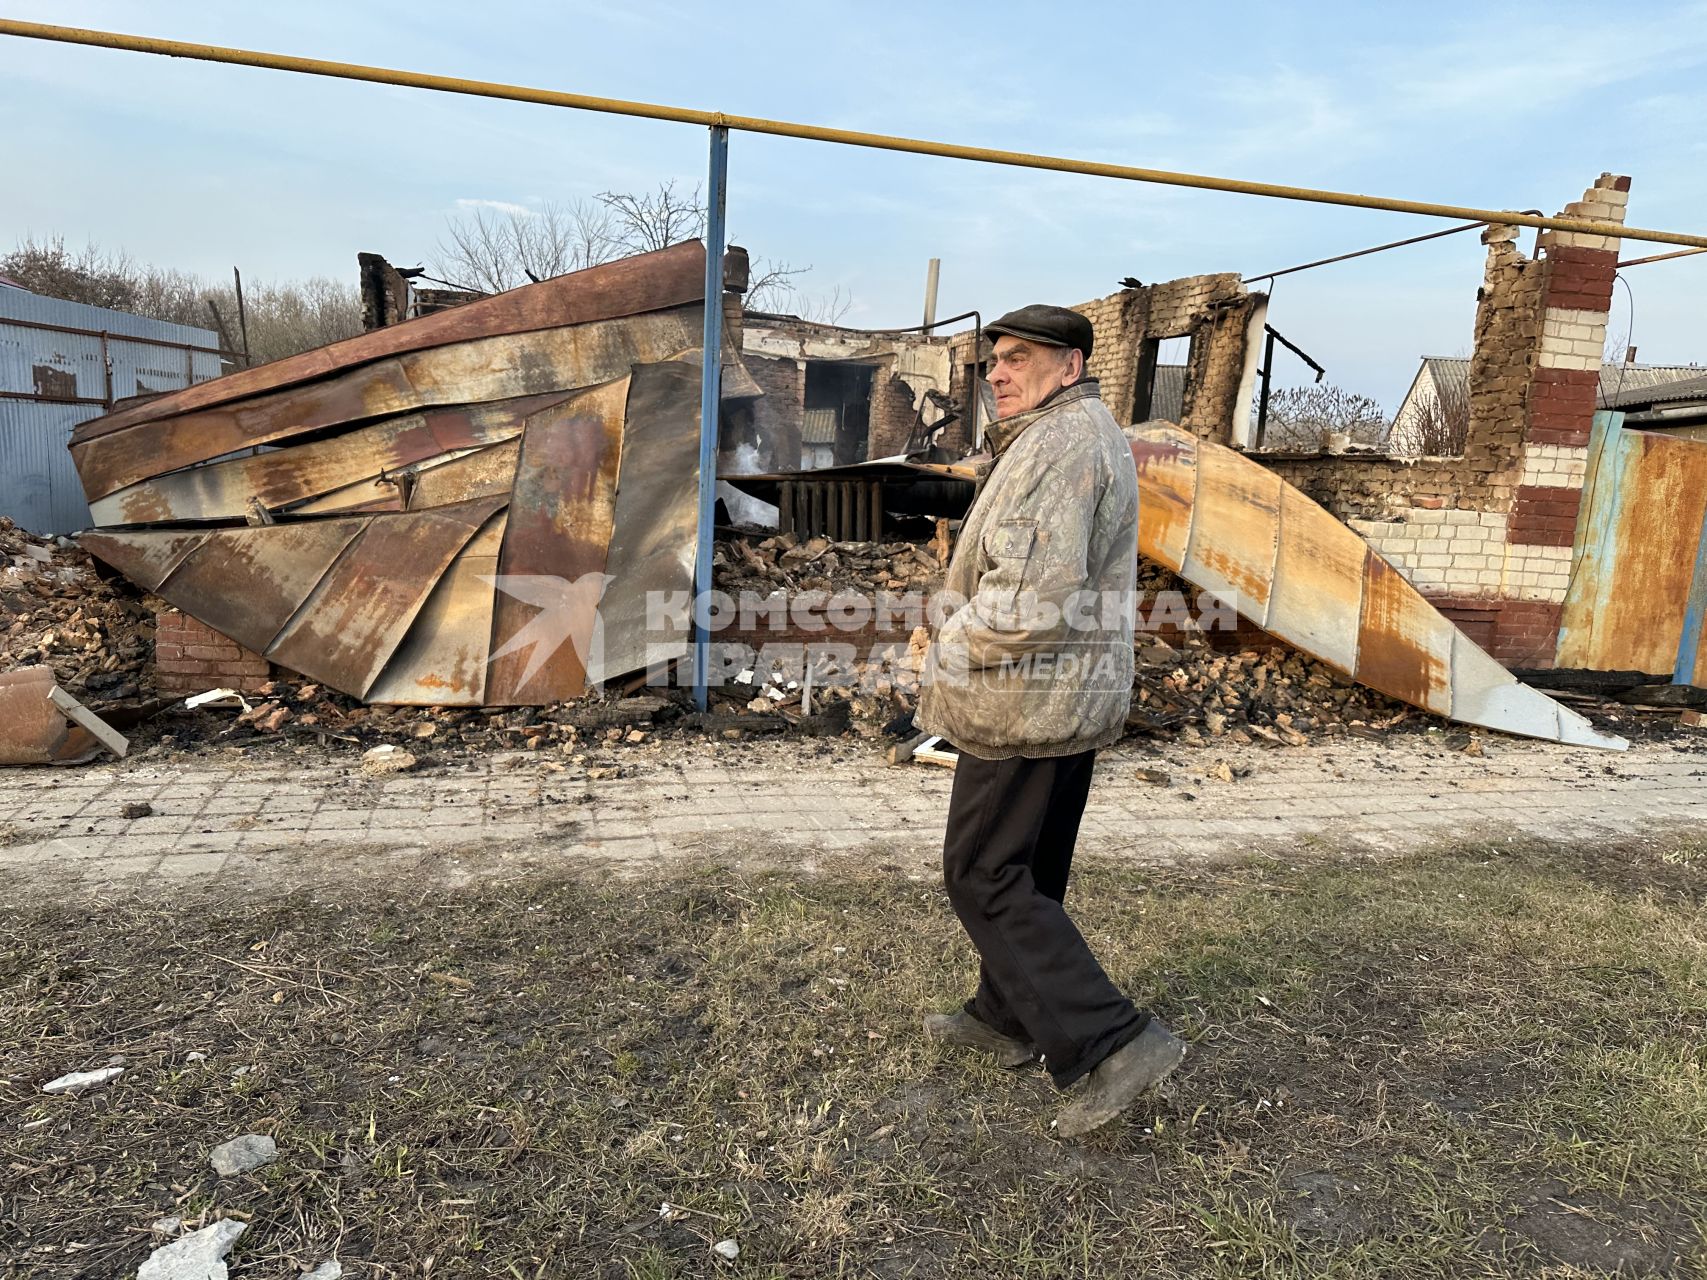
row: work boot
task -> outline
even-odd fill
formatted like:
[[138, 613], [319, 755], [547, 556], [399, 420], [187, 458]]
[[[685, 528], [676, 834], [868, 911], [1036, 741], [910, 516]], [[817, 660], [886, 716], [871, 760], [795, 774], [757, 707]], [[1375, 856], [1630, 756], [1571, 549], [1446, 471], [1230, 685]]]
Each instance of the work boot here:
[[1161, 1083], [1185, 1058], [1187, 1045], [1153, 1017], [1137, 1037], [1108, 1057], [1090, 1072], [1082, 1094], [1062, 1110], [1056, 1121], [1056, 1132], [1064, 1138], [1077, 1138], [1112, 1121], [1135, 1102], [1146, 1090]]
[[1010, 1069], [1024, 1066], [1036, 1057], [1035, 1049], [1031, 1044], [1001, 1033], [964, 1009], [950, 1013], [929, 1013], [924, 1016], [923, 1025], [927, 1037], [948, 1044], [986, 1051], [995, 1056], [999, 1065]]

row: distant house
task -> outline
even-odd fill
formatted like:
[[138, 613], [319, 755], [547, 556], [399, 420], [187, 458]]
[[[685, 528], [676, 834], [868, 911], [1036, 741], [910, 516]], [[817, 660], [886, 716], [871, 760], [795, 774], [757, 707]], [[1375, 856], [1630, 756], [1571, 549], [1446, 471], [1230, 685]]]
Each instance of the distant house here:
[[[1458, 451], [1469, 420], [1469, 358], [1424, 357], [1417, 373], [1395, 415], [1389, 438], [1390, 451], [1397, 454], [1416, 454]], [[1707, 376], [1707, 368], [1698, 365], [1659, 366], [1607, 363], [1601, 369], [1599, 403], [1609, 407], [1612, 399], [1676, 381]], [[1457, 448], [1441, 447], [1443, 439], [1449, 446], [1453, 438], [1460, 442]]]
[[89, 526], [89, 510], [67, 448], [76, 425], [106, 413], [119, 399], [180, 388], [218, 376], [223, 370], [217, 333], [35, 294], [4, 280], [0, 285], [0, 513], [37, 535], [67, 534]]
[[1625, 387], [1603, 397], [1604, 407], [1624, 412], [1626, 427], [1707, 441], [1707, 369], [1698, 369], [1693, 375], [1665, 382]]

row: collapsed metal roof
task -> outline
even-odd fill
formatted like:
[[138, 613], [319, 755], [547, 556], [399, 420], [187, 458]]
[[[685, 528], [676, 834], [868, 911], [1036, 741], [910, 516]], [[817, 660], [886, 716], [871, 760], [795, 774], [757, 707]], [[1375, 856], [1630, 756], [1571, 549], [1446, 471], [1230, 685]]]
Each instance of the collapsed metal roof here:
[[[137, 404], [83, 426], [71, 446], [98, 527], [81, 544], [135, 582], [281, 665], [368, 702], [432, 705], [536, 705], [574, 698], [592, 684], [686, 652], [642, 634], [645, 591], [690, 590], [697, 542], [696, 497], [704, 248], [695, 241], [508, 292]], [[723, 382], [730, 398], [758, 393], [732, 357]]]

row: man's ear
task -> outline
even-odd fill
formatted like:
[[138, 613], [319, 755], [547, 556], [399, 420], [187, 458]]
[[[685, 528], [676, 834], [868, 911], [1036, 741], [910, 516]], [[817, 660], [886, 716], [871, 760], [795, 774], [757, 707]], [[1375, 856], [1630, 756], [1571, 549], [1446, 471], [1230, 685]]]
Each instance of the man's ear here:
[[1071, 385], [1080, 380], [1084, 372], [1085, 360], [1083, 353], [1076, 348], [1070, 348], [1068, 352], [1067, 371], [1068, 376], [1063, 385]]

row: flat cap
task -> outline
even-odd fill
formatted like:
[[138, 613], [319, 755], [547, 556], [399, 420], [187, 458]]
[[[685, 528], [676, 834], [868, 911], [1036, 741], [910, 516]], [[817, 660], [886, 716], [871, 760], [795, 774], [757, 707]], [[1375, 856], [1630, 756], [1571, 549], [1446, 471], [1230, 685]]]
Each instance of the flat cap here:
[[1077, 349], [1088, 359], [1092, 351], [1094, 332], [1091, 322], [1081, 314], [1063, 307], [1041, 304], [1031, 304], [1006, 314], [984, 327], [984, 334], [991, 336], [1005, 335], [1047, 345]]

